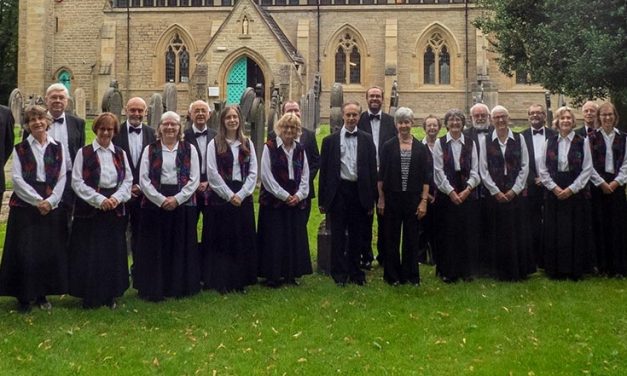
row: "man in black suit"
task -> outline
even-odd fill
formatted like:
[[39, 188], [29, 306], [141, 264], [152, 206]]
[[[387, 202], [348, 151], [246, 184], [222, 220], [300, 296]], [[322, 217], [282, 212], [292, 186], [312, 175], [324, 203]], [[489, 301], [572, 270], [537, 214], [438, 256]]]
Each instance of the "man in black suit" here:
[[578, 128], [575, 132], [579, 135], [585, 137], [585, 138], [592, 133], [598, 128], [597, 122], [597, 118], [598, 106], [595, 102], [591, 101], [586, 101], [582, 107], [583, 118], [584, 122], [584, 127]]
[[[211, 117], [212, 111], [209, 105], [204, 100], [198, 100], [190, 104], [188, 115], [191, 121], [191, 125], [184, 131], [184, 139], [189, 142], [196, 148], [199, 159], [199, 163], [201, 174], [200, 183], [196, 191], [196, 204], [198, 214], [203, 213], [203, 227], [213, 225], [209, 218], [209, 196], [211, 192], [208, 182], [207, 175], [207, 146], [212, 139], [216, 136], [216, 130], [208, 128], [208, 122]], [[203, 235], [207, 232], [203, 230]], [[201, 239], [201, 244], [204, 240], [205, 239]]]
[[4, 167], [13, 150], [14, 136], [14, 119], [9, 108], [5, 106], [0, 106], [0, 166], [2, 169], [0, 172], [0, 206], [1, 208], [1, 203], [5, 189], [5, 180]]
[[530, 225], [532, 246], [534, 259], [536, 266], [543, 267], [543, 256], [542, 225], [545, 195], [549, 193], [542, 183], [538, 174], [537, 162], [544, 157], [545, 144], [547, 139], [557, 133], [550, 128], [546, 127], [546, 112], [543, 106], [539, 104], [532, 104], [528, 110], [528, 119], [530, 127], [522, 132], [528, 150], [529, 158], [529, 172], [527, 180], [527, 212]]
[[[361, 115], [357, 126], [360, 130], [364, 131], [372, 135], [376, 151], [377, 163], [377, 171], [379, 164], [379, 154], [385, 142], [397, 136], [397, 131], [395, 126], [393, 117], [382, 111], [382, 105], [384, 97], [382, 87], [374, 86], [367, 90], [366, 94], [366, 98], [368, 106], [368, 111], [364, 111]], [[361, 267], [368, 270], [371, 269], [371, 265], [374, 258], [372, 248], [372, 220], [370, 226], [369, 240], [366, 247], [362, 250], [361, 263]], [[378, 231], [377, 248], [378, 252], [377, 259], [380, 265], [383, 263], [384, 259], [383, 255], [385, 251], [383, 225], [384, 216], [377, 213], [378, 225]]]
[[139, 226], [140, 204], [142, 194], [139, 185], [139, 174], [141, 155], [145, 147], [156, 140], [155, 130], [148, 126], [142, 123], [147, 109], [146, 103], [141, 97], [135, 97], [128, 100], [125, 110], [127, 119], [125, 123], [121, 125], [118, 134], [113, 137], [112, 142], [126, 152], [133, 176], [133, 185], [131, 191], [132, 197], [127, 203], [131, 234], [131, 251], [135, 253], [139, 236]]
[[[306, 199], [306, 218], [309, 219], [311, 208], [311, 200], [315, 197], [314, 180], [318, 173], [320, 166], [320, 155], [318, 146], [316, 141], [315, 132], [301, 126], [302, 134], [297, 140], [304, 148], [309, 166], [309, 181], [310, 187], [308, 196]], [[301, 117], [300, 108], [298, 102], [292, 100], [288, 100], [283, 104], [282, 111], [283, 114], [292, 113], [300, 119]], [[272, 130], [268, 135], [269, 138], [275, 138], [276, 134]]]
[[[349, 282], [361, 285], [366, 283], [365, 274], [360, 268], [361, 251], [364, 247], [370, 230], [369, 225], [377, 197], [377, 188], [376, 149], [371, 135], [357, 128], [360, 111], [360, 105], [356, 102], [347, 102], [342, 107], [344, 125], [340, 130], [326, 137], [322, 142], [319, 187], [319, 208], [322, 213], [327, 213], [331, 228], [331, 276], [338, 285], [343, 285]], [[348, 230], [348, 247], [346, 250], [346, 232]]]
[[[68, 176], [71, 176], [73, 162], [79, 149], [85, 145], [85, 120], [64, 111], [67, 109], [69, 94], [67, 89], [62, 83], [56, 83], [49, 86], [46, 91], [45, 101], [49, 114], [53, 117], [53, 122], [48, 131], [48, 135], [63, 145], [67, 154], [72, 158], [67, 164], [68, 170]], [[75, 196], [71, 186], [71, 179], [68, 177], [60, 205], [60, 206], [67, 210], [69, 227], [74, 205]], [[29, 134], [25, 129], [22, 135], [23, 140], [27, 138]]]

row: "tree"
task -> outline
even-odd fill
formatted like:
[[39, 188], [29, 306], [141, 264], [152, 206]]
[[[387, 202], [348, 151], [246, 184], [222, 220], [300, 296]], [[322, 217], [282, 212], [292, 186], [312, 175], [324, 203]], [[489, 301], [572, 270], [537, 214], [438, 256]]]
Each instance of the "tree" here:
[[17, 85], [17, 73], [18, 19], [18, 0], [0, 0], [0, 104], [7, 104], [11, 92]]
[[627, 0], [479, 0], [478, 4], [485, 10], [482, 16], [474, 21], [474, 25], [489, 36], [493, 50], [499, 54], [498, 64], [501, 71], [509, 75], [516, 71], [530, 72], [531, 82], [540, 84], [554, 93], [562, 93], [574, 98], [576, 105], [587, 99], [602, 99], [611, 98], [619, 111], [623, 128], [627, 122]]

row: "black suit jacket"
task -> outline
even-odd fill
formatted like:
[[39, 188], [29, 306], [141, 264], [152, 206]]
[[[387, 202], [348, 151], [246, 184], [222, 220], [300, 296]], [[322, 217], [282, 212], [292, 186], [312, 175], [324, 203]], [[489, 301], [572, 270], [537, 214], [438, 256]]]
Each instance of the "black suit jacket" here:
[[[77, 153], [85, 144], [85, 120], [77, 117], [71, 114], [66, 112], [65, 115], [65, 120], [67, 128], [68, 140], [68, 148], [71, 159], [74, 161]], [[24, 140], [28, 137], [29, 133], [25, 129], [22, 134], [22, 140]], [[69, 182], [72, 179], [68, 179]]]
[[[377, 148], [379, 156], [379, 162], [381, 159], [381, 151], [384, 144], [389, 140], [397, 136], [397, 131], [396, 127], [394, 123], [394, 118], [387, 113], [381, 112], [380, 126], [379, 137]], [[362, 130], [372, 135], [372, 129], [369, 117], [368, 111], [366, 111], [361, 114], [357, 127]]]
[[[139, 183], [139, 172], [140, 168], [139, 164], [135, 166], [131, 157], [129, 144], [127, 124], [126, 121], [120, 125], [120, 130], [118, 134], [114, 136], [112, 140], [113, 144], [121, 148], [126, 152], [128, 161], [132, 171], [133, 177], [133, 183], [134, 185]], [[146, 124], [142, 124], [142, 153], [146, 146], [156, 141], [156, 137], [155, 130]], [[141, 161], [141, 153], [138, 160]]]
[[[199, 160], [200, 169], [203, 163], [201, 151], [196, 138], [191, 124], [184, 132], [184, 139], [194, 146], [196, 148]], [[213, 129], [206, 126], [207, 132], [207, 146], [212, 139], [216, 136], [217, 132]], [[207, 177], [205, 172], [205, 175], [201, 174], [201, 182], [207, 181]], [[206, 160], [205, 163], [206, 165]]]
[[[309, 167], [309, 194], [307, 198], [311, 199], [315, 197], [314, 181], [320, 168], [320, 154], [316, 139], [315, 132], [305, 128], [301, 128], [302, 132], [300, 139], [300, 145], [304, 148]], [[268, 133], [268, 139], [272, 139], [276, 138], [276, 134], [273, 130]]]
[[[3, 167], [13, 151], [14, 137], [14, 119], [9, 108], [5, 106], [0, 106], [0, 166]], [[1, 200], [1, 195], [5, 190], [5, 180], [4, 167], [0, 172], [0, 198]]]
[[[402, 192], [400, 142], [398, 136], [385, 143], [380, 153], [381, 157], [379, 168], [379, 176], [378, 180], [383, 182], [383, 188], [384, 192]], [[419, 203], [424, 184], [429, 184], [429, 171], [431, 166], [429, 166], [429, 152], [428, 148], [415, 138], [413, 138], [411, 153], [411, 159], [409, 173], [407, 183], [407, 191], [412, 192], [419, 192], [415, 195], [416, 201], [416, 205]]]
[[[527, 180], [528, 194], [533, 195], [539, 191], [543, 191], [535, 183], [535, 178], [538, 177], [535, 160], [536, 159], [533, 141], [532, 128], [530, 127], [521, 132], [521, 134], [525, 140], [526, 145], [528, 150], [529, 158], [529, 172]], [[550, 137], [556, 134], [556, 132], [548, 127], [544, 127], [544, 137], [545, 141]]]
[[[321, 153], [319, 188], [319, 206], [328, 211], [332, 205], [341, 181], [340, 171], [341, 157], [340, 141], [341, 135], [341, 131], [337, 131], [323, 139]], [[363, 208], [367, 210], [373, 209], [377, 195], [377, 175], [375, 146], [371, 135], [361, 130], [357, 129], [357, 172], [358, 178], [357, 183], [360, 202]]]

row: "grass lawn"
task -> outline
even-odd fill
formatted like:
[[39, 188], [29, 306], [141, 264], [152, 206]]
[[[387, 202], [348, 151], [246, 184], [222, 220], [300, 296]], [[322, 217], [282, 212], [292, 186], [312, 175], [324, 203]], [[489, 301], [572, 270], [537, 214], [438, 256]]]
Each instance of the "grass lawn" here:
[[[194, 297], [154, 304], [139, 300], [131, 288], [119, 302], [118, 309], [82, 310], [78, 300], [67, 296], [51, 298], [54, 309], [49, 313], [35, 309], [28, 315], [16, 314], [13, 298], [0, 297], [0, 375], [47, 375], [70, 374], [105, 375], [119, 374], [210, 375], [327, 375], [332, 374], [371, 375], [622, 375], [627, 371], [627, 280], [590, 278], [580, 282], [555, 282], [538, 273], [521, 283], [504, 283], [483, 279], [451, 285], [444, 284], [435, 277], [433, 267], [421, 266], [422, 286], [390, 287], [382, 281], [382, 270], [378, 268], [368, 274], [369, 283], [365, 286], [336, 287], [329, 277], [316, 274], [303, 278], [300, 286], [271, 289], [260, 286], [250, 287], [246, 294], [219, 295], [213, 292], [204, 292]], [[316, 230], [321, 219], [315, 202], [309, 230], [313, 261], [316, 254]], [[323, 127], [320, 137], [329, 130]]]

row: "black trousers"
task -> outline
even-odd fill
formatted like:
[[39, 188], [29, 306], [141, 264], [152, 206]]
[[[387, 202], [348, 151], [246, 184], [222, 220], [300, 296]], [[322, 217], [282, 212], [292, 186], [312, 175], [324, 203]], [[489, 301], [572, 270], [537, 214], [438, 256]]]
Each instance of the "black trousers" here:
[[[359, 198], [357, 182], [342, 181], [328, 212], [331, 226], [331, 275], [336, 283], [342, 283], [353, 282], [360, 283], [365, 281], [365, 274], [359, 267], [361, 252], [364, 248], [367, 237], [368, 225], [371, 216], [361, 204]], [[346, 247], [346, 232], [348, 232], [348, 247]]]
[[544, 268], [544, 253], [543, 230], [544, 207], [547, 190], [543, 187], [536, 187], [528, 187], [528, 195], [526, 201], [525, 215], [527, 216], [530, 229], [531, 240], [531, 244], [533, 255], [533, 259], [536, 265], [541, 268]]
[[[420, 197], [419, 192], [388, 192], [385, 198], [385, 225], [384, 234], [387, 248], [385, 252], [384, 269], [384, 280], [389, 283], [420, 283], [418, 260], [419, 248], [419, 231], [417, 231], [419, 225], [416, 212]], [[402, 253], [401, 250], [401, 229], [402, 231]]]

